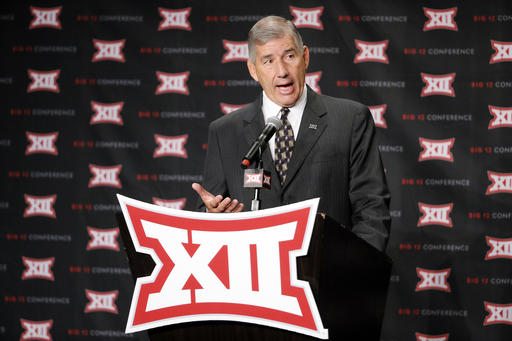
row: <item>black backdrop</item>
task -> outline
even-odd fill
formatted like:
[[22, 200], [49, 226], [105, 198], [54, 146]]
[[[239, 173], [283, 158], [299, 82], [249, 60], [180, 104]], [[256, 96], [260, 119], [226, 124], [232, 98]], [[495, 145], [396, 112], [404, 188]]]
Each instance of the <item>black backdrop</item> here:
[[146, 339], [143, 333], [123, 335], [133, 284], [122, 249], [115, 216], [119, 209], [114, 193], [173, 207], [192, 210], [196, 200], [190, 183], [201, 180], [209, 122], [254, 99], [261, 89], [250, 77], [245, 67], [247, 30], [260, 18], [273, 13], [294, 19], [312, 54], [307, 83], [322, 94], [359, 100], [372, 108], [392, 197], [392, 233], [387, 252], [395, 261], [381, 340], [409, 340], [509, 340], [512, 335], [512, 199], [512, 136], [512, 7], [508, 1], [308, 1], [277, 2], [149, 1], [113, 1], [3, 1], [0, 5], [1, 58], [0, 89], [2, 94], [0, 140], [2, 190], [0, 195], [1, 235], [0, 283], [2, 290], [0, 338], [7, 340], [51, 337], [55, 339]]

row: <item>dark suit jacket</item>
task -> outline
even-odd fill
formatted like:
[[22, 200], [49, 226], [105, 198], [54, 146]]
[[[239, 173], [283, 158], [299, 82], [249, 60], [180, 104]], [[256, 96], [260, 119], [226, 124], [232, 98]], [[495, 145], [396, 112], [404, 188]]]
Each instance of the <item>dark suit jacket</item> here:
[[[390, 198], [377, 145], [375, 139], [373, 120], [367, 107], [350, 100], [334, 98], [317, 94], [308, 87], [307, 100], [285, 182], [281, 187], [268, 147], [263, 151], [263, 160], [264, 168], [272, 172], [272, 189], [260, 191], [261, 208], [268, 208], [292, 203], [312, 198], [321, 197], [318, 210], [325, 213], [380, 250], [384, 250], [388, 238], [390, 221], [388, 205]], [[214, 195], [220, 194], [244, 202], [245, 209], [249, 211], [255, 190], [243, 188], [243, 171], [240, 166], [241, 160], [264, 127], [263, 115], [261, 111], [262, 94], [256, 101], [241, 109], [231, 113], [212, 122], [209, 129], [208, 146], [204, 176], [203, 187]]]

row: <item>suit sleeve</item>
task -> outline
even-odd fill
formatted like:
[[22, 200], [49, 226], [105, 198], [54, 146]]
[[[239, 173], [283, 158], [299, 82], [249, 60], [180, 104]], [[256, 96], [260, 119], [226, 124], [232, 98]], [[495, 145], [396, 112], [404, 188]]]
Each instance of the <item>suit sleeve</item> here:
[[350, 151], [350, 164], [349, 195], [352, 212], [352, 231], [383, 252], [387, 243], [391, 221], [389, 213], [389, 206], [390, 196], [375, 136], [375, 130], [372, 117], [369, 110], [365, 108], [356, 115], [353, 122]]
[[[220, 146], [216, 127], [213, 122], [209, 127], [207, 149], [206, 157], [204, 166], [203, 181], [202, 185], [206, 190], [215, 195], [219, 194], [225, 197], [227, 194], [227, 188], [225, 174], [222, 163], [220, 151]], [[196, 206], [198, 210], [204, 212], [205, 210], [205, 206], [201, 199], [199, 198]]]

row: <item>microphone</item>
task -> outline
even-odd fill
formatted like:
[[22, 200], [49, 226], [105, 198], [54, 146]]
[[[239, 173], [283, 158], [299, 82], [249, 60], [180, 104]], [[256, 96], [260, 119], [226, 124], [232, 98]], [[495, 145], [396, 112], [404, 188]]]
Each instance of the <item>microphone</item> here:
[[250, 149], [244, 157], [240, 165], [244, 169], [248, 168], [253, 161], [261, 147], [263, 149], [269, 140], [275, 133], [275, 132], [281, 128], [282, 124], [281, 120], [276, 117], [269, 117], [266, 122], [265, 126], [259, 137], [254, 141]]

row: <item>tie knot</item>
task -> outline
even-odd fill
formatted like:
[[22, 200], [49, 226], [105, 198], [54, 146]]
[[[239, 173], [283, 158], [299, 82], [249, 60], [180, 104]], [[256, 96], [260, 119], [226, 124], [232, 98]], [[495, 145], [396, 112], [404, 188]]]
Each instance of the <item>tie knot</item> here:
[[285, 107], [282, 107], [280, 111], [281, 113], [281, 119], [282, 119], [286, 118], [289, 112], [290, 112], [289, 108]]

